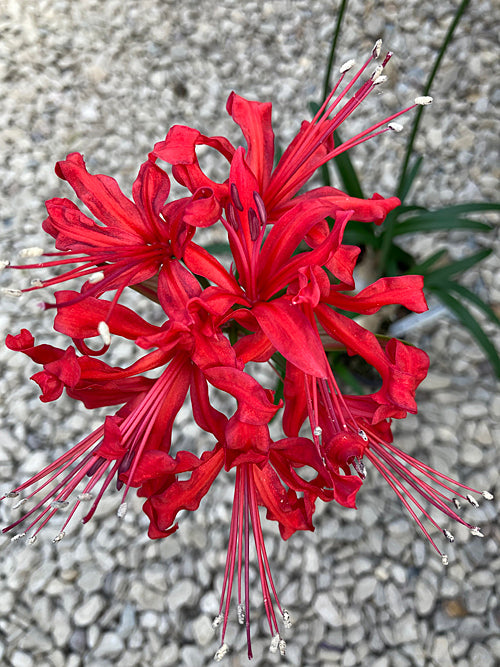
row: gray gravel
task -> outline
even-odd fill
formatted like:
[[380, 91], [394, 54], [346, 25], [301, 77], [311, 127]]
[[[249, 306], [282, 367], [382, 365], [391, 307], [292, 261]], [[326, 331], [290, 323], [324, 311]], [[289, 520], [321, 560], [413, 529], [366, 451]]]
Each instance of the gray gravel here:
[[[72, 150], [84, 152], [91, 171], [114, 175], [127, 193], [147, 150], [177, 121], [239, 141], [238, 132], [224, 112], [226, 96], [233, 88], [245, 96], [274, 101], [275, 130], [282, 145], [294, 135], [311, 99], [318, 97], [338, 2], [282, 0], [272, 2], [123, 0], [3, 0], [0, 7], [0, 226], [1, 258], [13, 257], [22, 247], [48, 245], [40, 232], [45, 198], [70, 195], [53, 173], [53, 164]], [[380, 478], [374, 472], [359, 493], [359, 511], [320, 506], [314, 534], [296, 535], [283, 545], [272, 525], [265, 524], [266, 542], [281, 599], [295, 620], [284, 664], [310, 666], [492, 666], [500, 662], [499, 535], [495, 502], [467, 514], [485, 529], [483, 541], [457, 529], [446, 570]], [[220, 479], [198, 512], [184, 518], [178, 534], [154, 543], [146, 537], [147, 521], [136, 498], [122, 523], [115, 518], [120, 497], [111, 493], [90, 525], [75, 528], [56, 546], [50, 528], [33, 548], [4, 538], [0, 543], [0, 663], [14, 667], [195, 666], [209, 664], [218, 643], [209, 624], [218, 607], [231, 505], [230, 480]], [[420, 203], [433, 206], [495, 197], [498, 180], [498, 94], [492, 83], [499, 78], [494, 1], [472, 2], [434, 86], [435, 105], [428, 109], [416, 146], [427, 156], [413, 197]], [[495, 491], [500, 430], [500, 395], [490, 368], [471, 338], [446, 313], [424, 326], [415, 326], [405, 337], [429, 351], [432, 371], [419, 392], [420, 413], [395, 427], [400, 447], [469, 484]], [[389, 69], [389, 80], [352, 123], [352, 131], [404, 105], [420, 93], [434, 53], [449, 24], [456, 2], [353, 0], [345, 25], [338, 64], [356, 55], [360, 61], [379, 35], [397, 53]], [[0, 482], [3, 490], [31, 475], [102, 420], [100, 412], [87, 413], [65, 398], [47, 407], [38, 402], [36, 387], [26, 379], [35, 371], [22, 357], [0, 349]], [[437, 234], [411, 242], [422, 256], [446, 245], [455, 257], [493, 244], [496, 252], [465, 278], [468, 285], [498, 309], [500, 305], [499, 229], [490, 234]], [[366, 190], [391, 195], [403, 139], [387, 136], [354, 152]], [[0, 328], [3, 334], [27, 326], [37, 335], [49, 329], [50, 315], [37, 312], [34, 299], [1, 299]], [[254, 598], [254, 665], [274, 665], [258, 595]], [[247, 664], [242, 633], [231, 623], [227, 639], [235, 650], [225, 662], [233, 667]], [[187, 412], [182, 412], [175, 433], [178, 445], [192, 446], [193, 429]], [[33, 276], [0, 274], [0, 285], [19, 288]], [[4, 504], [0, 508], [2, 526], [15, 512]], [[487, 331], [500, 346], [498, 331], [484, 322]], [[128, 355], [126, 346], [115, 351], [118, 363]]]

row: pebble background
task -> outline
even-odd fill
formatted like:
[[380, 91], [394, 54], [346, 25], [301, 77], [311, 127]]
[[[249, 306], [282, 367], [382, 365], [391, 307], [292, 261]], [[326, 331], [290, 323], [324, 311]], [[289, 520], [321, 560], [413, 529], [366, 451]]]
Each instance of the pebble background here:
[[[276, 133], [282, 145], [294, 135], [311, 99], [320, 97], [323, 72], [339, 3], [325, 0], [277, 0], [270, 2], [139, 0], [2, 0], [0, 7], [0, 258], [13, 258], [22, 247], [49, 244], [41, 233], [45, 198], [69, 195], [69, 188], [55, 177], [52, 166], [72, 150], [84, 152], [90, 171], [116, 176], [126, 193], [149, 149], [176, 122], [195, 126], [207, 134], [224, 134], [239, 143], [239, 132], [224, 112], [226, 97], [233, 88], [245, 96], [272, 101]], [[317, 512], [316, 531], [281, 542], [273, 525], [265, 524], [266, 542], [281, 600], [295, 619], [283, 664], [313, 667], [493, 666], [500, 663], [499, 534], [495, 501], [466, 511], [468, 519], [483, 526], [484, 540], [452, 527], [457, 541], [447, 549], [451, 564], [445, 569], [381, 478], [371, 471], [358, 497], [358, 511], [323, 505]], [[122, 523], [115, 518], [120, 496], [110, 493], [102, 503], [96, 519], [84, 527], [75, 526], [58, 546], [50, 542], [59, 526], [48, 527], [35, 547], [0, 540], [0, 664], [15, 667], [208, 666], [219, 643], [211, 627], [221, 587], [232, 497], [231, 479], [220, 479], [197, 513], [185, 516], [176, 535], [155, 543], [146, 537], [147, 521], [136, 499]], [[498, 177], [498, 101], [497, 2], [476, 0], [463, 20], [433, 88], [435, 103], [427, 109], [416, 147], [427, 157], [412, 198], [430, 207], [471, 200], [494, 200]], [[405, 335], [430, 353], [431, 370], [419, 393], [420, 413], [395, 426], [397, 442], [404, 449], [466, 483], [495, 492], [500, 428], [500, 396], [492, 370], [468, 334], [446, 314]], [[409, 103], [420, 91], [459, 1], [399, 0], [352, 0], [345, 22], [337, 65], [354, 56], [361, 62], [379, 35], [396, 54], [388, 69], [389, 79], [352, 122], [352, 131]], [[0, 349], [0, 483], [4, 491], [15, 486], [100, 423], [102, 414], [86, 412], [64, 398], [52, 405], [40, 404], [36, 386], [27, 379], [35, 369], [24, 357]], [[500, 306], [499, 228], [490, 234], [454, 233], [410, 240], [422, 257], [438, 247], [448, 247], [454, 258], [491, 245], [496, 251], [464, 280], [498, 310]], [[362, 171], [365, 190], [391, 195], [404, 136], [385, 136], [351, 154]], [[3, 335], [26, 326], [50, 343], [51, 314], [36, 310], [37, 298], [1, 299], [0, 328]], [[254, 596], [254, 666], [274, 665], [280, 660], [270, 654], [259, 594]], [[224, 663], [233, 667], [247, 664], [242, 631], [232, 622], [227, 637], [234, 650]], [[185, 410], [175, 430], [179, 448], [203, 445]], [[24, 287], [33, 276], [2, 272], [1, 286]], [[0, 508], [2, 526], [15, 514], [5, 501]], [[479, 318], [499, 346], [499, 332]], [[114, 349], [118, 362], [126, 360], [127, 348]]]

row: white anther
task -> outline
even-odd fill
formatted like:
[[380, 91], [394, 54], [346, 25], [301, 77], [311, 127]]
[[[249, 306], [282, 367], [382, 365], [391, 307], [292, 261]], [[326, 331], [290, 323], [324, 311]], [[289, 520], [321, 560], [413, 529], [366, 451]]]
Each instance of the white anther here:
[[271, 653], [277, 653], [280, 641], [280, 636], [281, 635], [277, 634], [272, 637], [272, 638], [269, 650], [270, 650]]
[[420, 96], [415, 98], [414, 103], [417, 105], [425, 106], [431, 104], [433, 100], [434, 99], [430, 96]]
[[380, 77], [382, 73], [384, 68], [383, 69], [382, 65], [378, 65], [373, 72], [371, 76], [371, 79], [373, 83]]
[[225, 643], [224, 642], [216, 652], [214, 656], [214, 660], [217, 662], [220, 662], [224, 656], [228, 654], [230, 649], [229, 650], [229, 646]]
[[23, 249], [19, 252], [19, 256], [25, 258], [33, 258], [43, 256], [44, 252], [43, 248], [37, 247], [30, 247]]
[[446, 566], [449, 564], [449, 560], [447, 555], [445, 554], [441, 554], [441, 558], [442, 564]]
[[126, 502], [122, 502], [119, 507], [117, 511], [117, 514], [118, 518], [123, 519], [125, 516], [127, 512], [128, 507]]
[[43, 287], [44, 285], [43, 281], [39, 279], [33, 279], [30, 281], [30, 285], [33, 287]]
[[382, 43], [382, 39], [378, 39], [375, 43], [373, 48], [372, 51], [372, 58], [377, 59], [380, 55]]
[[460, 501], [456, 498], [454, 497], [452, 500], [453, 504], [454, 504], [456, 509], [458, 510], [461, 509], [461, 505]]
[[451, 543], [455, 541], [455, 539], [451, 532], [444, 528], [443, 533], [447, 540]]
[[17, 491], [10, 491], [5, 494], [5, 498], [15, 498], [19, 496], [19, 492]]
[[61, 500], [55, 500], [51, 502], [51, 507], [58, 510], [67, 508], [69, 505], [69, 501]]
[[339, 70], [341, 74], [342, 74], [348, 71], [355, 65], [355, 61], [354, 59], [350, 59], [340, 66]]
[[388, 128], [397, 133], [401, 132], [404, 128], [405, 127], [401, 124], [396, 122], [392, 122], [388, 124]]
[[322, 429], [320, 426], [316, 426], [313, 431], [313, 435], [318, 437], [322, 435]]
[[214, 618], [212, 622], [212, 626], [214, 629], [218, 628], [221, 624], [223, 620], [223, 618], [222, 614], [220, 614]]
[[25, 537], [26, 533], [24, 532], [22, 532], [11, 537], [11, 542], [15, 542]]
[[94, 494], [90, 493], [84, 492], [85, 493], [80, 493], [77, 497], [78, 500], [82, 502], [86, 502], [92, 500], [94, 496], [92, 495]]
[[28, 539], [28, 544], [32, 545], [37, 541], [37, 537], [35, 534]]
[[352, 461], [352, 465], [358, 475], [362, 480], [366, 479], [367, 473], [366, 468], [362, 460], [357, 457], [354, 457]]
[[482, 491], [481, 495], [482, 495], [483, 498], [489, 501], [493, 500], [494, 498], [493, 494], [487, 491]]
[[28, 498], [22, 498], [16, 503], [12, 506], [12, 509], [17, 509], [24, 505], [24, 504], [28, 502]]
[[98, 327], [97, 327], [99, 335], [101, 336], [105, 345], [110, 345], [111, 341], [111, 337], [109, 327], [106, 322], [102, 321], [98, 323]]
[[66, 532], [62, 531], [52, 539], [53, 544], [54, 543], [57, 543], [61, 541], [65, 535], [65, 533]]
[[290, 629], [292, 626], [292, 622], [290, 614], [287, 609], [283, 608], [282, 613], [283, 622], [286, 629]]
[[0, 271], [4, 269], [10, 265], [10, 261], [8, 260], [0, 260]]
[[381, 76], [377, 76], [376, 80], [373, 81], [373, 85], [378, 85], [382, 84], [386, 82], [388, 77], [385, 75], [379, 75]]
[[90, 284], [94, 284], [99, 282], [104, 278], [104, 274], [101, 270], [90, 275], [88, 281]]
[[466, 497], [468, 501], [473, 507], [477, 508], [479, 507], [479, 503], [477, 501], [472, 495], [468, 494], [467, 493]]
[[238, 622], [241, 625], [245, 624], [245, 620], [246, 618], [244, 606], [242, 604], [238, 604], [237, 610], [237, 614]]
[[1, 288], [0, 289], [0, 293], [1, 293], [7, 296], [14, 297], [18, 297], [22, 296], [22, 291], [18, 289], [8, 288], [3, 287]]
[[358, 432], [358, 436], [359, 436], [366, 442], [368, 442], [368, 438], [364, 430], [363, 429], [359, 429]]
[[285, 656], [286, 654], [286, 642], [284, 639], [280, 638], [279, 645], [279, 651], [281, 656]]
[[473, 536], [482, 537], [484, 537], [484, 534], [483, 534], [478, 526], [474, 526], [470, 531]]

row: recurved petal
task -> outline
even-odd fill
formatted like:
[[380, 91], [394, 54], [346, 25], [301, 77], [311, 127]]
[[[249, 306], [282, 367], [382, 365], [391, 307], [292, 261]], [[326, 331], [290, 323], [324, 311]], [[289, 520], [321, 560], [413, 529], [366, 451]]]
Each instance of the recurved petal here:
[[307, 374], [317, 377], [328, 377], [328, 371], [326, 357], [317, 331], [298, 306], [294, 305], [288, 297], [282, 297], [269, 302], [259, 302], [252, 307], [252, 312], [261, 328], [274, 346], [285, 358]]
[[260, 192], [264, 192], [270, 180], [274, 159], [274, 134], [272, 129], [271, 118], [272, 107], [271, 103], [263, 103], [247, 100], [232, 91], [227, 102], [226, 109], [233, 119], [240, 127], [246, 140], [248, 148], [246, 158], [248, 165], [258, 180]]
[[72, 187], [79, 198], [95, 216], [105, 224], [111, 227], [117, 227], [134, 232], [141, 237], [148, 231], [140, 214], [135, 206], [121, 191], [115, 179], [104, 175], [90, 175], [86, 169], [82, 154], [72, 153], [67, 156], [66, 160], [58, 162], [55, 170], [57, 175], [68, 182]]

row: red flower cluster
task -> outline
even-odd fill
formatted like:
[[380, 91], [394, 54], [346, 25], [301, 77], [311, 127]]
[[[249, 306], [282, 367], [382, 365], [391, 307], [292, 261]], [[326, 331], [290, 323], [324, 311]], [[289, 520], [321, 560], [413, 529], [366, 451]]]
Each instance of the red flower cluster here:
[[[253, 536], [273, 651], [286, 651], [281, 627], [290, 625], [290, 615], [279, 603], [264, 545], [258, 506], [267, 509], [267, 518], [277, 522], [284, 540], [298, 530], [313, 530], [313, 515], [317, 499], [352, 507], [366, 474], [364, 459], [380, 471], [439, 551], [416, 514], [420, 510], [436, 525], [414, 496], [415, 492], [478, 535], [479, 529], [466, 523], [456, 514], [457, 496], [476, 503], [470, 491], [395, 448], [391, 441], [390, 420], [416, 411], [415, 390], [426, 375], [429, 362], [425, 352], [394, 339], [384, 342], [344, 313], [374, 313], [386, 304], [400, 304], [418, 313], [427, 309], [420, 276], [384, 278], [355, 294], [353, 271], [360, 249], [341, 243], [349, 220], [379, 224], [399, 202], [396, 198], [355, 199], [330, 186], [298, 194], [317, 168], [342, 151], [395, 126], [394, 115], [338, 147], [333, 144], [332, 133], [383, 78], [381, 74], [391, 53], [347, 102], [346, 96], [381, 49], [378, 42], [367, 62], [334, 100], [334, 95], [352, 63], [342, 66], [339, 83], [311, 123], [306, 121], [275, 167], [270, 104], [255, 103], [231, 93], [226, 108], [245, 136], [246, 147], [235, 148], [224, 137], [208, 137], [191, 128], [176, 125], [152, 150], [133, 185], [133, 202], [123, 195], [113, 178], [88, 173], [81, 155], [74, 153], [56, 165], [56, 173], [70, 184], [97, 221], [85, 215], [69, 199], [50, 199], [43, 228], [54, 238], [57, 250], [50, 261], [28, 267], [75, 265], [64, 273], [29, 289], [54, 285], [82, 276], [86, 281], [80, 291], [56, 291], [54, 328], [73, 340], [67, 349], [38, 344], [28, 330], [7, 337], [8, 348], [23, 352], [44, 368], [34, 375], [44, 402], [56, 400], [63, 391], [89, 408], [118, 406], [104, 424], [27, 482], [6, 495], [12, 498], [27, 490], [19, 504], [40, 497], [26, 514], [3, 530], [9, 530], [23, 522], [30, 541], [34, 541], [41, 528], [64, 507], [70, 511], [54, 541], [60, 540], [79, 504], [90, 505], [83, 522], [89, 521], [106, 489], [114, 479], [124, 493], [117, 515], [124, 516], [129, 488], [137, 487], [150, 521], [149, 537], [165, 537], [177, 530], [176, 517], [181, 509], [195, 510], [222, 469], [235, 471], [234, 503], [221, 604], [214, 626], [222, 625], [222, 644], [215, 657], [219, 661], [228, 650], [225, 641], [235, 570], [237, 575], [238, 620], [246, 626], [249, 658], [251, 653], [249, 594], [250, 532]], [[326, 336], [353, 355], [361, 355], [381, 376], [380, 390], [370, 395], [343, 396], [321, 340]], [[171, 451], [172, 426], [188, 394], [196, 425], [214, 436], [214, 448], [201, 454]], [[156, 327], [119, 302], [120, 294], [130, 285], [159, 303], [165, 315], [165, 324]], [[200, 229], [220, 223], [226, 231], [233, 262], [229, 269], [193, 239], [202, 236]], [[277, 354], [286, 360], [282, 400], [250, 374], [248, 363], [268, 363], [274, 370]], [[201, 169], [195, 149], [202, 144], [217, 149], [228, 162], [228, 178], [222, 183], [213, 182]], [[124, 369], [100, 360], [116, 335], [134, 342], [142, 356]], [[170, 188], [168, 175], [155, 163], [160, 159], [170, 164], [174, 178], [189, 190], [190, 196], [165, 204]], [[213, 388], [234, 398], [237, 406], [232, 415], [225, 415], [210, 402]], [[284, 437], [273, 441], [268, 425], [279, 415]], [[100, 336], [104, 345], [97, 352], [85, 341]]]

